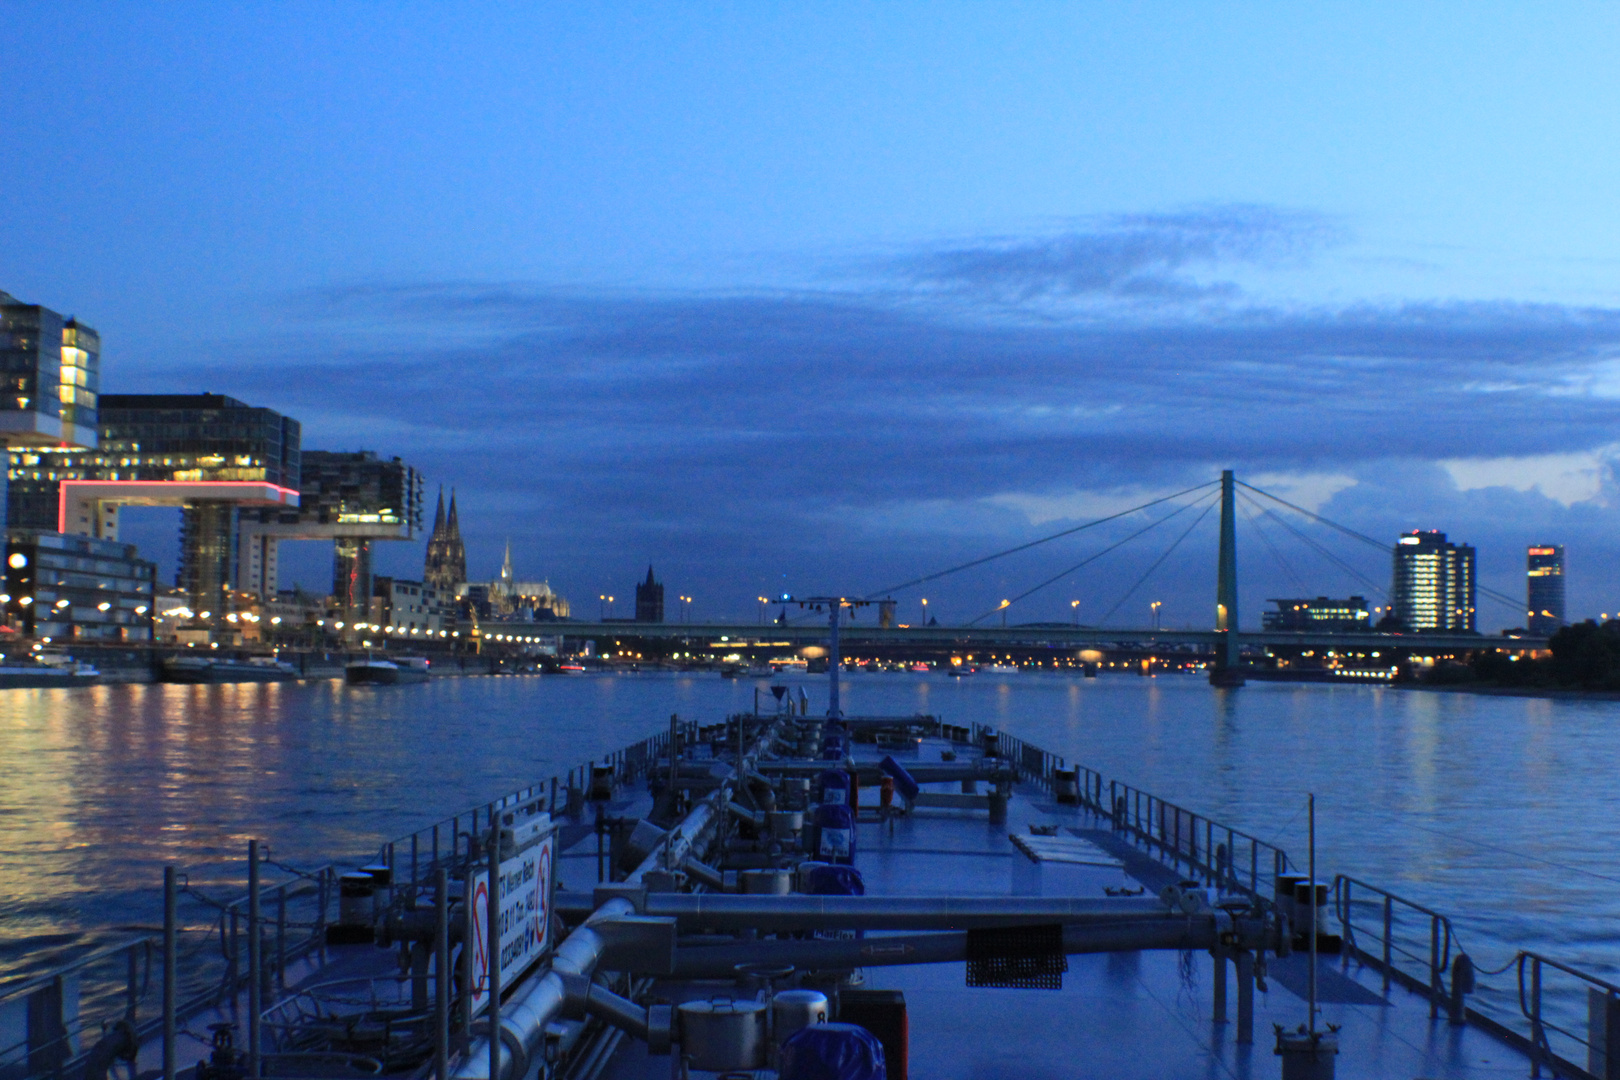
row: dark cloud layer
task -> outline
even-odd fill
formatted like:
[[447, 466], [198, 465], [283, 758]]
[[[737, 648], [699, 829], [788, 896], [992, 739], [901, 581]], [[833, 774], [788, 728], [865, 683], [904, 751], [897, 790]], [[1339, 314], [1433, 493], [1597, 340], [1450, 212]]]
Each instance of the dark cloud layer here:
[[1229, 282], [1196, 283], [1184, 271], [1237, 261], [1263, 263], [1300, 256], [1340, 238], [1341, 229], [1321, 216], [1254, 206], [1237, 206], [1171, 214], [1118, 216], [1090, 223], [1091, 227], [1047, 237], [1007, 239], [940, 248], [897, 260], [893, 269], [916, 284], [942, 287], [1022, 302], [1048, 298], [1103, 297], [1117, 299], [1182, 301], [1195, 298], [1235, 296], [1236, 290]]
[[[488, 561], [509, 533], [521, 560], [577, 595], [623, 587], [649, 559], [733, 612], [761, 589], [871, 586], [1042, 531], [998, 496], [1171, 489], [1212, 476], [1215, 469], [1350, 473], [1364, 481], [1334, 505], [1380, 535], [1413, 526], [1411, 500], [1427, 500], [1506, 568], [1536, 528], [1583, 535], [1609, 559], [1612, 518], [1601, 506], [1567, 509], [1537, 494], [1474, 492], [1466, 500], [1432, 467], [1401, 489], [1379, 484], [1402, 462], [1591, 451], [1617, 440], [1620, 401], [1581, 390], [1620, 345], [1620, 311], [1511, 304], [1415, 304], [1312, 311], [1202, 305], [1070, 319], [998, 317], [937, 291], [1038, 299], [1060, 294], [1174, 295], [1189, 265], [1276, 258], [1329, 237], [1330, 226], [1314, 219], [1243, 209], [1200, 216], [1120, 219], [1090, 234], [934, 250], [901, 261], [895, 274], [921, 291], [598, 294], [467, 283], [361, 288], [299, 296], [297, 306], [313, 332], [234, 369], [232, 392], [305, 418], [308, 444], [398, 452], [462, 493], [477, 555]], [[1162, 573], [1188, 619], [1202, 620], [1209, 544], [1194, 537]], [[1077, 560], [1081, 545], [957, 586], [962, 609]], [[181, 384], [199, 374], [183, 368], [148, 378], [153, 387]], [[1111, 572], [1122, 581], [1157, 554], [1149, 551]], [[1103, 595], [1118, 585], [1104, 573], [1102, 583], [1067, 586]], [[1252, 579], [1256, 598], [1271, 593], [1261, 565]], [[1379, 580], [1388, 567], [1359, 555]]]

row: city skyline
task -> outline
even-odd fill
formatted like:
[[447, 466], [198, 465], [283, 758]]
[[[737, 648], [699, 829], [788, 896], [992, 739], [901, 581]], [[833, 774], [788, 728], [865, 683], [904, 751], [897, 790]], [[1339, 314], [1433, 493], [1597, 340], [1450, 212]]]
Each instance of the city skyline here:
[[[74, 67], [25, 54], [0, 103], [45, 135], [0, 165], [0, 288], [96, 327], [105, 387], [121, 393], [223, 391], [301, 419], [313, 445], [400, 454], [460, 493], [469, 563], [492, 570], [509, 535], [517, 558], [575, 598], [621, 588], [651, 560], [698, 610], [744, 617], [759, 594], [869, 590], [1204, 479], [1224, 467], [1372, 537], [1439, 528], [1476, 546], [1480, 585], [1520, 597], [1523, 547], [1549, 539], [1570, 550], [1569, 616], [1620, 611], [1619, 379], [1620, 216], [1607, 197], [1620, 170], [1611, 64], [1620, 16], [1598, 5], [1527, 15], [1504, 8], [1371, 6], [1355, 11], [1043, 9], [1008, 17], [956, 4], [865, 12], [756, 11], [475, 13], [448, 30], [422, 8], [392, 12], [389, 28], [294, 5], [275, 19], [196, 6], [150, 12], [87, 4], [70, 12], [18, 7], [19, 34], [74, 40]], [[1363, 582], [1304, 569], [1301, 592], [1247, 541], [1240, 573], [1247, 622], [1264, 596], [1363, 594]], [[1210, 619], [1209, 560], [1176, 557], [1156, 579], [1166, 625]], [[1106, 612], [1151, 556], [1110, 569], [1117, 583], [1053, 587], [1031, 619]], [[966, 618], [1046, 575], [1034, 563], [931, 598], [941, 619]], [[378, 572], [414, 578], [418, 554], [379, 551]], [[325, 572], [290, 544], [288, 578], [313, 586]], [[1480, 603], [1481, 628], [1517, 625], [1523, 616]]]

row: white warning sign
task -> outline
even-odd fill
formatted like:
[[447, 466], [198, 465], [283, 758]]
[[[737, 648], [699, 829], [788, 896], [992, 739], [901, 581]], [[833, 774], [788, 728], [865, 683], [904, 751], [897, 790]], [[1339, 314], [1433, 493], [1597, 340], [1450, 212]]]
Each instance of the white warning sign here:
[[[551, 887], [553, 874], [555, 831], [550, 832], [499, 866], [498, 888], [500, 985], [509, 989], [549, 947]], [[471, 950], [472, 974], [472, 1007], [474, 1015], [487, 1008], [489, 991], [488, 932], [489, 895], [488, 868], [474, 873], [467, 886], [469, 926], [467, 942]]]

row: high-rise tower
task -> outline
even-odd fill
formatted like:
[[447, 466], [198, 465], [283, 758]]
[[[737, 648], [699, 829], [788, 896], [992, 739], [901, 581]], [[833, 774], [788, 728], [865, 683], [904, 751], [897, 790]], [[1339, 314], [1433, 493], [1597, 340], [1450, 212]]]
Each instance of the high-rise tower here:
[[1395, 616], [1411, 630], [1471, 631], [1475, 629], [1475, 548], [1448, 542], [1444, 532], [1417, 530], [1401, 536], [1394, 548], [1391, 603]]
[[1535, 545], [1527, 548], [1527, 627], [1532, 633], [1551, 635], [1565, 624], [1564, 549], [1562, 545]]

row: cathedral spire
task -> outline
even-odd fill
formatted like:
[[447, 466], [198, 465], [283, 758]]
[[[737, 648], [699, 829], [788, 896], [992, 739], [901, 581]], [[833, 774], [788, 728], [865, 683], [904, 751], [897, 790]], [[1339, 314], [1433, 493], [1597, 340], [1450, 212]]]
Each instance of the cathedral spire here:
[[465, 550], [460, 536], [455, 492], [453, 487], [447, 512], [441, 485], [433, 532], [428, 543], [424, 566], [424, 582], [447, 594], [453, 594], [457, 586], [466, 581]]

